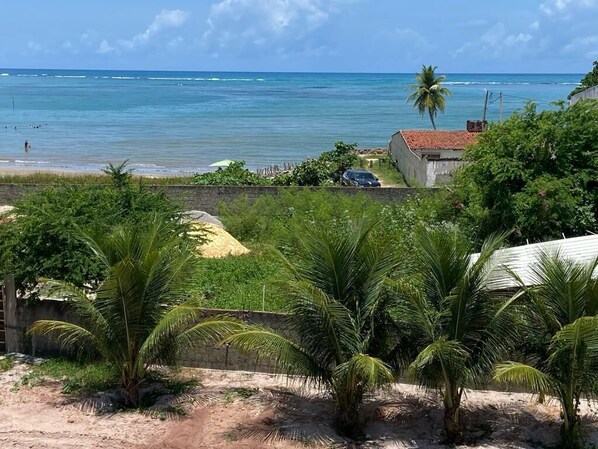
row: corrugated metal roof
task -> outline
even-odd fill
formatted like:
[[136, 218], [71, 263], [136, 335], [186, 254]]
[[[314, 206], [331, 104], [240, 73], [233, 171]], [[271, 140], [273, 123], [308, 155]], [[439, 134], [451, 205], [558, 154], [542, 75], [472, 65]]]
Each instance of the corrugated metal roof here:
[[[579, 263], [588, 263], [598, 258], [598, 235], [592, 235], [519, 246], [496, 251], [491, 261], [494, 266], [486, 286], [492, 290], [520, 287], [518, 282], [507, 274], [507, 269], [518, 275], [526, 286], [534, 286], [532, 267], [537, 266], [539, 255], [543, 252], [550, 254], [558, 252], [563, 257]], [[471, 263], [475, 262], [479, 257], [479, 253], [471, 255]], [[598, 276], [598, 268], [594, 274]]]

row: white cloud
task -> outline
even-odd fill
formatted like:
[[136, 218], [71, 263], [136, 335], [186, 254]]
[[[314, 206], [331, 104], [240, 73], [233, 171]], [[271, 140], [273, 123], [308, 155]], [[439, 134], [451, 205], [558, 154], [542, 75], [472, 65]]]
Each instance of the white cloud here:
[[540, 27], [540, 23], [538, 21], [534, 21], [534, 22], [530, 24], [530, 29], [535, 31], [539, 30]]
[[587, 36], [574, 39], [562, 48], [562, 53], [566, 55], [575, 54], [582, 54], [586, 58], [591, 60], [595, 58], [598, 54], [598, 34], [596, 35]]
[[579, 8], [589, 8], [598, 7], [598, 0], [549, 0], [539, 5], [540, 10], [546, 15], [551, 16], [561, 13], [561, 14], [566, 13], [566, 11], [574, 7]]
[[102, 54], [106, 54], [111, 53], [115, 51], [115, 49], [111, 46], [109, 44], [106, 40], [102, 40], [97, 50], [97, 53]]
[[[203, 37], [203, 45], [215, 54], [223, 50], [241, 52], [245, 54], [266, 49], [286, 54], [289, 50], [302, 51], [316, 46], [309, 38], [328, 21], [331, 14], [338, 10], [340, 4], [351, 3], [346, 0], [219, 0], [212, 4], [207, 22], [209, 28]], [[320, 42], [317, 46], [322, 47]]]
[[432, 47], [432, 46], [425, 36], [418, 32], [410, 28], [396, 28], [394, 34], [390, 36], [393, 39], [406, 43], [411, 47], [418, 49], [428, 49]]
[[521, 57], [529, 51], [528, 44], [534, 40], [534, 35], [522, 32], [509, 34], [506, 27], [502, 22], [498, 22], [483, 34], [476, 40], [467, 42], [461, 46], [458, 50], [453, 53], [453, 57], [477, 55], [482, 55], [492, 58], [510, 57], [509, 58]]
[[30, 40], [27, 44], [27, 48], [30, 52], [35, 53], [39, 52], [42, 50], [42, 46], [38, 43]]
[[146, 44], [166, 29], [178, 28], [186, 22], [190, 15], [189, 13], [181, 10], [180, 9], [170, 10], [163, 9], [160, 13], [156, 15], [152, 23], [147, 27], [145, 31], [136, 35], [132, 38], [128, 40], [120, 40], [119, 43], [123, 48], [131, 50], [140, 45]]

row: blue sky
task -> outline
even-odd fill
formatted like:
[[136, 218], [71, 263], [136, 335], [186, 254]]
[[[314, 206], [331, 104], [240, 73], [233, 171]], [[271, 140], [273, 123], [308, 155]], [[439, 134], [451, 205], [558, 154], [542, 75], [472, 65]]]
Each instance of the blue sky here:
[[424, 64], [438, 65], [441, 72], [558, 73], [585, 73], [591, 69], [592, 61], [598, 58], [598, 0], [429, 0], [425, 2], [414, 0], [127, 0], [82, 1], [49, 0], [29, 0], [25, 2], [3, 2], [0, 18], [0, 68], [47, 68], [252, 71], [415, 72]]

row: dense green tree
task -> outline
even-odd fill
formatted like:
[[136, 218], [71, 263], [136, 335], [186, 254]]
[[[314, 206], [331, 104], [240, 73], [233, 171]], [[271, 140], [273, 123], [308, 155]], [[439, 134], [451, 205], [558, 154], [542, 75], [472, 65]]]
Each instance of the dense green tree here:
[[574, 95], [590, 87], [597, 86], [598, 84], [598, 60], [593, 62], [593, 70], [587, 73], [584, 77], [580, 82], [580, 86], [576, 87], [568, 96], [569, 99]]
[[516, 242], [537, 241], [561, 237], [563, 233], [568, 236], [582, 235], [589, 231], [597, 231], [598, 196], [598, 102], [581, 102], [567, 109], [547, 110], [537, 113], [534, 104], [528, 104], [522, 112], [515, 113], [505, 122], [492, 124], [486, 132], [480, 134], [477, 143], [466, 150], [465, 158], [470, 163], [456, 176], [457, 194], [462, 205], [460, 217], [467, 229], [471, 229], [479, 240], [497, 230], [514, 230], [512, 240]]
[[527, 340], [536, 342], [536, 350], [530, 357], [535, 363], [508, 362], [497, 366], [495, 380], [522, 383], [541, 395], [552, 395], [559, 400], [562, 412], [561, 447], [568, 448], [582, 447], [581, 420], [579, 413], [579, 405], [582, 398], [595, 399], [598, 395], [598, 312], [598, 280], [593, 276], [598, 264], [598, 259], [584, 264], [565, 259], [556, 254], [540, 254], [539, 265], [530, 265], [531, 277], [527, 287], [519, 278], [520, 284], [528, 300], [526, 327]]
[[149, 223], [141, 222], [117, 227], [108, 235], [102, 234], [95, 237], [79, 236], [105, 271], [106, 277], [94, 292], [93, 298], [85, 291], [65, 282], [54, 282], [55, 291], [66, 295], [76, 314], [79, 322], [41, 320], [34, 323], [28, 332], [54, 337], [69, 349], [87, 347], [95, 350], [108, 362], [118, 366], [127, 406], [137, 406], [139, 399], [139, 389], [145, 379], [149, 365], [171, 365], [176, 362], [180, 350], [200, 342], [215, 342], [241, 327], [240, 323], [228, 318], [214, 318], [198, 322], [200, 311], [199, 298], [188, 297], [188, 291], [195, 269], [196, 253], [194, 243], [182, 240], [170, 231], [163, 217], [155, 216]]
[[428, 112], [433, 128], [436, 129], [435, 118], [438, 112], [444, 112], [446, 101], [446, 97], [451, 95], [450, 91], [441, 84], [446, 78], [445, 74], [437, 76], [435, 72], [438, 67], [427, 66], [423, 65], [421, 72], [416, 74], [416, 83], [408, 86], [407, 89], [414, 92], [408, 96], [407, 101], [414, 102], [414, 108], [418, 109], [419, 113], [423, 116], [426, 111]]
[[495, 251], [503, 242], [504, 236], [491, 237], [484, 242], [479, 258], [472, 263], [469, 256], [473, 253], [473, 247], [456, 229], [445, 227], [430, 229], [420, 229], [416, 235], [417, 245], [414, 254], [414, 274], [412, 279], [399, 282], [399, 292], [403, 299], [399, 307], [401, 328], [409, 333], [412, 344], [417, 347], [418, 354], [409, 367], [409, 374], [426, 388], [440, 391], [445, 410], [444, 425], [447, 441], [453, 443], [462, 443], [463, 424], [460, 409], [465, 388], [482, 385], [490, 376], [494, 362], [502, 357], [514, 335], [514, 329], [509, 301], [502, 295], [490, 292], [486, 286], [494, 264], [491, 258]]
[[360, 437], [359, 407], [366, 392], [376, 389], [394, 380], [393, 370], [385, 361], [393, 358], [396, 341], [391, 335], [394, 328], [388, 306], [391, 296], [386, 294], [385, 283], [388, 276], [396, 269], [398, 262], [396, 254], [387, 246], [377, 244], [371, 237], [372, 225], [366, 225], [363, 221], [346, 226], [340, 224], [334, 229], [311, 227], [302, 236], [302, 244], [287, 262], [292, 278], [287, 284], [288, 298], [288, 326], [294, 338], [288, 339], [267, 329], [251, 329], [233, 335], [228, 341], [245, 350], [257, 351], [260, 355], [272, 357], [280, 370], [291, 375], [301, 376], [328, 389], [334, 400], [336, 411], [336, 424], [340, 433], [352, 437]]

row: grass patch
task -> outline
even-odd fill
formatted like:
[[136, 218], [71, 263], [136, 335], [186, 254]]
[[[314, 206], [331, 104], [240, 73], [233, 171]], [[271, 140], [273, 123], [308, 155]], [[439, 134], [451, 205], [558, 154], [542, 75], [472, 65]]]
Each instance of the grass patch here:
[[37, 366], [33, 366], [30, 372], [21, 378], [17, 387], [21, 385], [33, 386], [38, 385], [47, 380], [58, 380], [62, 382], [62, 392], [65, 394], [75, 395], [84, 394], [89, 392], [100, 391], [112, 388], [119, 384], [119, 375], [118, 371], [115, 367], [104, 362], [94, 361], [79, 362], [65, 359], [58, 358], [48, 360], [47, 362]]
[[14, 364], [15, 359], [14, 356], [5, 356], [0, 359], [0, 372], [9, 371], [7, 370], [11, 369]]
[[[66, 184], [73, 185], [108, 185], [112, 183], [112, 178], [98, 171], [84, 174], [78, 173], [40, 173], [5, 175], [0, 175], [0, 184], [33, 184], [56, 185], [62, 185]], [[189, 185], [193, 183], [194, 175], [186, 176], [166, 176], [162, 177], [142, 176], [134, 176], [131, 180], [131, 184], [137, 184], [141, 182], [145, 185]]]
[[[203, 296], [205, 306], [212, 308], [235, 309], [249, 311], [265, 310], [270, 311], [280, 311], [283, 307], [284, 297], [278, 282], [284, 272], [284, 266], [273, 253], [257, 245], [250, 254], [219, 259], [202, 259], [195, 277], [194, 292]], [[265, 287], [265, 302], [264, 299], [264, 285]]]
[[259, 388], [233, 388], [226, 392], [224, 398], [226, 402], [232, 402], [236, 398], [247, 399], [251, 397], [259, 392]]
[[[402, 174], [398, 171], [393, 162], [392, 159], [385, 155], [368, 155], [360, 158], [360, 166], [370, 171], [378, 177], [383, 187], [407, 187]], [[372, 160], [371, 167], [367, 159], [368, 159]]]

